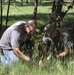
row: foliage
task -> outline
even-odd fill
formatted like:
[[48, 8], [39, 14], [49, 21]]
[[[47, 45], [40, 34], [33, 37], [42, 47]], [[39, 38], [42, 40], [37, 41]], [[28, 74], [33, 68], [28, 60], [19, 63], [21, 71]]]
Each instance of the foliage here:
[[[33, 36], [33, 38], [35, 41], [34, 51], [32, 59], [33, 57], [34, 59], [35, 60], [36, 60], [35, 63], [33, 64], [27, 63], [26, 61], [20, 62], [16, 63], [18, 64], [12, 64], [14, 65], [10, 67], [8, 66], [0, 65], [0, 75], [50, 75], [48, 74], [53, 75], [70, 75], [74, 74], [74, 55], [73, 58], [70, 60], [68, 60], [62, 61], [53, 57], [52, 58], [51, 60], [47, 61], [47, 63], [45, 67], [39, 67], [38, 64], [38, 60], [37, 60], [36, 59], [37, 59], [38, 55], [38, 45], [42, 43], [41, 40], [42, 42], [42, 37], [44, 33], [43, 30], [44, 25], [49, 22], [49, 18], [50, 20], [49, 16], [51, 12], [52, 3], [49, 4], [51, 5], [47, 4], [49, 3], [43, 2], [44, 0], [42, 1], [41, 6], [39, 3], [37, 15], [37, 19], [36, 19], [38, 23], [38, 27], [36, 32]], [[16, 6], [13, 5], [13, 3], [11, 3], [9, 14], [9, 17], [8, 26], [12, 25], [13, 23], [18, 21], [21, 20], [27, 21], [32, 18], [33, 14], [32, 16], [33, 12], [34, 6], [32, 3], [26, 4], [25, 3], [22, 7], [19, 3], [19, 0], [16, 4]], [[63, 21], [62, 25], [64, 25], [64, 28], [70, 29], [71, 25], [73, 25], [74, 23], [74, 9], [70, 10], [69, 11], [66, 15]], [[2, 34], [3, 32], [6, 24], [7, 4], [6, 2], [4, 6], [3, 4], [3, 29]], [[62, 7], [65, 9], [66, 9], [66, 7]]]

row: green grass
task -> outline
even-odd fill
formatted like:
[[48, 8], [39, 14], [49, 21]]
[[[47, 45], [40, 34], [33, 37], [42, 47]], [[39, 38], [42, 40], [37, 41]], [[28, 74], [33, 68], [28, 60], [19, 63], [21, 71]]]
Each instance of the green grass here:
[[[27, 21], [32, 18], [33, 14], [34, 6], [34, 4], [32, 4], [28, 3], [30, 4], [25, 4], [22, 6], [19, 4], [18, 6], [17, 3], [15, 7], [13, 4], [11, 4], [9, 14], [9, 20], [8, 25], [10, 25], [14, 23], [15, 22], [20, 21], [18, 20], [23, 20]], [[39, 24], [39, 25], [43, 25], [48, 22], [49, 22], [50, 19], [49, 16], [51, 12], [52, 4], [50, 4], [42, 3], [42, 4], [38, 6], [37, 16], [37, 20]], [[71, 9], [71, 11], [70, 9], [68, 13], [65, 17], [65, 21], [69, 21], [70, 18], [71, 20], [72, 22], [74, 20], [74, 16], [72, 15], [74, 15], [73, 10], [74, 12], [74, 9]], [[7, 12], [6, 14], [7, 10], [7, 5], [3, 5], [3, 25], [7, 24], [6, 23], [5, 19], [6, 21], [6, 16]], [[65, 5], [64, 10], [66, 10], [66, 6]]]
[[[74, 73], [74, 58], [72, 61], [62, 62], [59, 60], [53, 59], [53, 60], [50, 64], [50, 59], [48, 63], [45, 67], [42, 68], [38, 66], [38, 61], [37, 61], [32, 65], [28, 63], [27, 64], [24, 60], [24, 63], [20, 62], [19, 62], [16, 64], [10, 67], [6, 66], [0, 65], [0, 75], [73, 75]], [[27, 21], [32, 18], [34, 7], [34, 5], [29, 3], [30, 4], [24, 4], [23, 6], [19, 6], [21, 5], [19, 4], [15, 6], [14, 7], [13, 2], [10, 7], [9, 16], [8, 26], [9, 26], [18, 21], [22, 20]], [[49, 22], [50, 19], [49, 16], [51, 12], [51, 6], [52, 8], [51, 4], [49, 5], [45, 3], [42, 3], [42, 4], [38, 6], [37, 17], [37, 19], [36, 19], [38, 23], [38, 28], [39, 30], [42, 29], [42, 26]], [[74, 9], [71, 9], [66, 15], [63, 21], [64, 26], [65, 25], [69, 25], [74, 24]], [[3, 28], [6, 24], [6, 21], [7, 3], [6, 4], [6, 5], [3, 6]], [[36, 43], [35, 49], [33, 57], [34, 58], [38, 55], [38, 51], [37, 47], [38, 43]], [[37, 37], [36, 35], [36, 40], [39, 41], [43, 38], [41, 38], [42, 36], [42, 32], [40, 32], [39, 32]], [[64, 9], [65, 11], [66, 6]]]
[[[34, 5], [30, 5], [32, 4], [28, 5], [20, 6], [15, 5], [17, 6], [11, 5], [10, 7], [9, 16], [9, 20], [8, 25], [10, 25], [19, 20], [23, 20], [27, 21], [32, 18], [33, 15]], [[37, 11], [38, 15], [37, 13], [37, 19], [42, 21], [43, 19], [44, 18], [50, 15], [48, 15], [50, 12], [50, 7], [46, 6], [39, 6], [38, 9], [38, 13]], [[7, 5], [3, 6], [3, 18], [4, 22], [3, 20], [3, 25], [5, 25], [5, 21], [6, 17], [5, 19], [7, 12], [6, 14], [7, 10]], [[44, 16], [44, 17], [41, 16], [45, 15]], [[20, 18], [19, 19], [19, 17], [20, 17]], [[48, 21], [49, 21], [49, 20], [48, 19]]]
[[58, 61], [53, 60], [53, 63], [46, 65], [48, 66], [43, 67], [39, 67], [38, 64], [34, 64], [32, 65], [28, 63], [24, 62], [25, 63], [20, 62], [10, 67], [6, 66], [0, 65], [0, 75], [73, 75], [74, 73], [74, 61], [73, 63], [69, 62], [68, 62], [65, 64], [60, 61], [56, 60]]
[[[29, 3], [29, 4], [25, 4], [22, 6], [20, 5], [20, 3], [18, 3], [19, 5], [17, 5], [17, 3], [16, 3], [16, 6], [13, 5], [13, 3], [11, 4], [11, 6], [10, 6], [10, 11], [9, 11], [9, 21], [8, 21], [8, 26], [12, 24], [15, 22], [19, 21], [19, 20], [24, 20], [24, 21], [27, 21], [32, 18], [33, 15], [33, 10], [34, 10], [34, 4]], [[39, 3], [38, 10], [37, 10], [37, 19], [36, 20], [38, 21], [38, 24], [40, 26], [46, 24], [47, 22], [49, 22], [50, 18], [49, 16], [51, 12], [52, 4], [51, 3], [50, 4], [44, 3], [42, 2], [42, 4], [41, 5]], [[67, 15], [66, 15], [64, 20], [66, 22], [70, 21], [70, 18], [72, 22], [74, 20], [74, 16], [73, 15], [74, 15], [73, 11], [74, 12], [74, 9], [69, 10], [69, 12], [67, 13]], [[6, 12], [7, 12], [7, 2], [6, 5], [3, 5], [3, 25], [6, 25], [6, 15], [7, 13]], [[66, 6], [64, 7], [64, 10], [66, 10]], [[16, 1], [19, 1], [19, 0]], [[44, 0], [43, 1], [44, 1]], [[70, 1], [71, 2], [71, 1]]]

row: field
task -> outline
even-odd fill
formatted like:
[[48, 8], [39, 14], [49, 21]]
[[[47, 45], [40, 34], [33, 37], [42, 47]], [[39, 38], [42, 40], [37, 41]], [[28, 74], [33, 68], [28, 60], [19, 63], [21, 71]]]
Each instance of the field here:
[[[0, 75], [73, 75], [74, 73], [74, 55], [72, 58], [68, 60], [62, 61], [58, 59], [52, 58], [53, 60], [51, 61], [50, 59], [44, 67], [39, 67], [38, 65], [38, 61], [36, 60], [34, 64], [27, 63], [26, 61], [22, 62], [18, 62], [17, 64], [13, 64], [12, 66], [8, 66], [0, 65]], [[19, 0], [18, 1], [16, 4], [16, 5], [15, 7], [13, 3], [11, 3], [9, 13], [9, 18], [8, 23], [7, 25], [9, 26], [18, 21], [23, 20], [27, 22], [28, 20], [32, 18], [34, 8], [34, 4], [32, 3], [26, 4], [25, 2], [23, 6], [20, 5]], [[36, 42], [36, 44], [34, 50], [33, 58], [35, 59], [36, 56], [38, 56], [38, 50], [37, 46], [41, 40], [42, 39], [43, 31], [41, 31], [42, 28], [41, 27], [47, 23], [49, 22], [50, 18], [49, 16], [51, 12], [52, 5], [51, 2], [49, 6], [49, 3], [43, 2], [41, 5], [39, 4], [37, 12], [37, 17], [36, 19], [38, 24], [37, 33], [39, 35], [35, 36], [37, 44]], [[66, 15], [63, 21], [62, 26], [63, 24], [65, 28], [65, 24], [67, 29], [68, 26], [68, 29], [70, 25], [74, 25], [74, 8], [72, 9], [70, 9], [68, 13]], [[6, 23], [7, 8], [7, 4], [6, 2], [3, 6], [3, 25], [4, 26], [2, 27], [5, 27]], [[1, 34], [0, 35], [2, 34], [4, 30], [4, 28], [3, 28], [3, 29]], [[65, 5], [64, 7], [64, 11], [66, 9]]]

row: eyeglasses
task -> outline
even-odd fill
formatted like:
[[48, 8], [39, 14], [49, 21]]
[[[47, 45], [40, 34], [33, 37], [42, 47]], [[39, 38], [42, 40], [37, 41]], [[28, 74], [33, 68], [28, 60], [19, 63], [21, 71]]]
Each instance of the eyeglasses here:
[[31, 23], [27, 23], [28, 25], [34, 27], [32, 28], [36, 28], [36, 26], [35, 25]]
[[30, 33], [33, 33], [35, 30], [37, 28], [32, 25], [28, 25], [30, 30]]

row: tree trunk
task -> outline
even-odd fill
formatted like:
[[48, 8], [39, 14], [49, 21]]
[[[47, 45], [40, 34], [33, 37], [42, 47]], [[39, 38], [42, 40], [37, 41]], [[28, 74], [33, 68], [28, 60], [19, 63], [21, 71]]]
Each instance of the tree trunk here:
[[16, 4], [16, 0], [14, 0], [14, 7]]
[[8, 17], [9, 13], [10, 3], [11, 0], [9, 0], [8, 3], [7, 15], [6, 20], [6, 27], [7, 29]]
[[23, 0], [21, 0], [21, 7], [23, 4]]
[[1, 18], [0, 19], [1, 19], [0, 22], [0, 32], [2, 29], [2, 0], [0, 2], [0, 9], [1, 7], [0, 11], [1, 15], [0, 13]]
[[68, 7], [66, 11], [62, 11], [62, 8], [64, 0], [54, 0], [52, 10], [52, 12], [50, 16], [50, 23], [53, 23], [57, 26], [55, 27], [60, 27], [61, 25], [60, 24], [66, 14], [69, 10], [69, 9], [73, 7], [74, 3], [74, 0], [73, 1]]
[[28, 0], [26, 0], [26, 4], [28, 4]]
[[60, 17], [62, 10], [62, 5], [63, 7], [62, 3], [63, 5], [63, 0], [54, 0], [52, 10], [52, 14], [50, 16], [50, 22], [55, 24], [57, 26], [55, 27], [60, 27], [60, 21], [61, 15]]
[[38, 4], [38, 0], [35, 0], [35, 4], [34, 9], [33, 18], [35, 19], [37, 14], [37, 10]]

